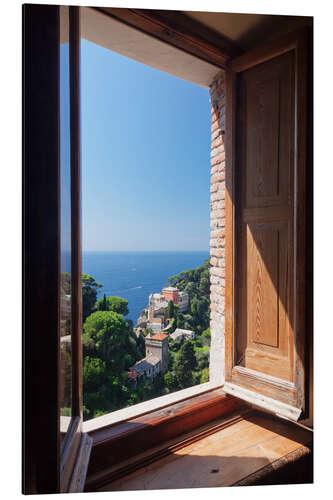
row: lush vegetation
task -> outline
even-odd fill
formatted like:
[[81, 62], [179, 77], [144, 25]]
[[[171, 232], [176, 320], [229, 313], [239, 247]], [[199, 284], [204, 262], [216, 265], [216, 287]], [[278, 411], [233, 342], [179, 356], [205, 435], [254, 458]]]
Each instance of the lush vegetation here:
[[[190, 300], [190, 310], [184, 314], [178, 312], [177, 306], [173, 306], [174, 312], [170, 317], [176, 317], [175, 328], [182, 328], [194, 330], [196, 334], [200, 336], [209, 326], [210, 289], [209, 266], [209, 258], [203, 265], [192, 270], [184, 271], [175, 276], [169, 278], [167, 285], [176, 287], [181, 291], [188, 292]], [[170, 309], [172, 307], [169, 302]]]
[[189, 293], [190, 305], [189, 310], [183, 314], [179, 312], [178, 307], [170, 301], [168, 307], [169, 317], [172, 318], [172, 326], [169, 331], [172, 332], [177, 328], [182, 328], [191, 330], [195, 332], [195, 339], [183, 342], [169, 340], [169, 371], [164, 375], [165, 385], [168, 391], [176, 391], [197, 384], [209, 381], [209, 361], [210, 339], [209, 319], [210, 315], [210, 289], [209, 266], [209, 258], [204, 265], [188, 271], [184, 271], [175, 276], [169, 278], [167, 285], [176, 287], [181, 291]]
[[[91, 276], [83, 275], [82, 283], [83, 303], [83, 347], [84, 419], [90, 419], [111, 411], [200, 383], [209, 381], [209, 350], [210, 342], [209, 319], [209, 260], [203, 266], [182, 273], [169, 279], [168, 284], [187, 292], [190, 298], [190, 306], [188, 312], [181, 314], [177, 306], [169, 301], [168, 314], [172, 324], [171, 332], [178, 327], [193, 330], [196, 334], [194, 340], [178, 341], [169, 340], [169, 368], [167, 373], [158, 376], [153, 380], [145, 377], [136, 384], [128, 378], [128, 369], [137, 361], [145, 357], [145, 346], [144, 335], [137, 336], [134, 332], [132, 323], [124, 318], [128, 313], [128, 302], [120, 297], [103, 297], [97, 300], [98, 289], [102, 286]], [[63, 284], [64, 293], [70, 293], [70, 288], [66, 277]]]

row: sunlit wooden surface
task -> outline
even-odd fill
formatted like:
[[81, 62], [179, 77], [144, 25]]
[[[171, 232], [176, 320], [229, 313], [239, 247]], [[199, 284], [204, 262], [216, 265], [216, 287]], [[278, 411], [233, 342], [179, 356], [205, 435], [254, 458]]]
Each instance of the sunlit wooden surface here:
[[312, 432], [292, 424], [274, 419], [260, 412], [255, 412], [249, 415], [245, 415], [241, 420], [226, 428], [220, 430], [174, 452], [168, 456], [136, 471], [101, 488], [104, 491], [118, 490], [169, 489], [178, 488], [230, 486], [295, 452], [301, 452], [312, 442]]

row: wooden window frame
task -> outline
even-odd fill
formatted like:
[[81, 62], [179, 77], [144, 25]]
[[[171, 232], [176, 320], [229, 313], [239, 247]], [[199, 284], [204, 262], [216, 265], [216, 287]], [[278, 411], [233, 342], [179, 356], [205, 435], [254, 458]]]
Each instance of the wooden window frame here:
[[70, 423], [62, 443], [60, 425], [60, 286], [61, 282], [60, 247], [60, 6], [34, 5], [23, 5], [23, 152], [23, 174], [24, 178], [23, 195], [23, 267], [24, 271], [23, 294], [23, 483], [23, 493], [32, 494], [82, 491], [93, 439], [82, 433], [82, 365], [81, 318], [80, 180], [79, 135], [79, 15], [77, 7], [69, 7], [70, 42], [71, 100], [71, 185], [72, 263], [72, 415]]
[[[24, 493], [52, 493], [60, 491], [60, 453], [58, 376], [60, 347], [57, 320], [50, 326], [53, 318], [58, 318], [59, 310], [58, 292], [60, 271], [59, 252], [59, 94], [58, 84], [59, 66], [54, 64], [59, 36], [53, 29], [59, 15], [57, 6], [22, 6], [27, 16], [24, 26], [24, 138], [24, 267], [25, 271], [24, 292], [24, 373], [25, 381], [23, 414], [24, 418]], [[182, 14], [168, 17], [166, 12], [108, 8], [108, 14], [121, 20], [120, 11], [127, 17], [121, 21], [226, 70], [227, 88], [226, 125], [226, 159], [228, 166], [226, 173], [226, 284], [226, 339], [225, 350], [229, 360], [232, 349], [233, 288], [233, 242], [234, 209], [231, 195], [234, 183], [235, 133], [235, 121], [234, 90], [237, 66], [228, 66], [229, 59], [240, 52], [238, 48], [228, 46], [223, 38], [211, 32]], [[187, 431], [237, 409], [245, 405], [239, 399], [226, 395], [223, 390], [211, 388], [206, 394], [198, 395], [132, 419], [123, 424], [109, 425], [91, 432], [93, 444], [88, 481], [90, 485], [107, 478], [108, 468], [115, 459], [110, 453], [116, 443], [121, 453], [116, 460], [129, 458], [127, 443], [148, 447], [177, 436]], [[81, 434], [82, 384], [80, 377], [82, 358], [79, 353], [74, 362], [78, 367], [75, 377], [81, 388], [76, 403], [79, 412], [70, 429], [71, 437], [63, 452], [68, 453], [71, 459], [87, 447], [87, 440], [81, 440], [74, 453], [72, 449], [77, 429]], [[79, 164], [79, 151], [78, 146], [72, 161], [77, 185], [72, 194], [72, 199], [79, 208], [79, 170], [75, 170]], [[72, 221], [77, 235], [73, 244], [74, 255], [78, 257], [75, 265], [80, 266], [79, 210]], [[34, 73], [29, 67], [31, 52], [37, 60], [50, 50], [53, 57], [44, 58], [47, 63]], [[54, 167], [40, 172], [37, 185], [34, 159], [45, 160], [40, 155], [47, 155], [48, 161]], [[31, 285], [46, 277], [48, 290], [38, 296], [31, 294]], [[81, 314], [80, 295], [75, 296], [74, 314], [78, 323]], [[298, 285], [305, 308], [305, 293], [310, 304], [309, 292], [302, 280]], [[79, 460], [72, 462], [72, 470], [83, 471], [87, 464]], [[46, 249], [39, 244], [39, 234], [50, 234]], [[75, 123], [72, 140], [78, 145], [79, 123]], [[72, 93], [78, 107], [77, 80], [73, 81]], [[47, 325], [48, 338], [33, 335], [33, 331], [43, 331]], [[49, 394], [46, 410], [40, 397], [40, 383], [42, 394]], [[79, 327], [73, 338], [75, 344], [79, 347], [80, 333]], [[40, 13], [34, 20], [28, 11], [33, 8]], [[31, 124], [31, 109], [40, 111]], [[77, 287], [81, 268], [76, 267], [75, 283]], [[305, 239], [305, 227], [300, 227], [299, 237]], [[55, 222], [50, 233], [50, 213]], [[298, 74], [299, 92], [304, 90]], [[111, 458], [109, 464], [105, 458], [107, 449]], [[180, 26], [185, 19], [189, 29]], [[302, 140], [306, 140], [306, 131], [302, 130]], [[310, 277], [312, 272], [310, 262], [307, 266]], [[297, 264], [303, 266], [305, 256], [301, 254], [302, 261]], [[41, 144], [40, 138], [46, 135], [46, 141]], [[35, 38], [27, 38], [31, 30]], [[257, 58], [266, 56], [254, 52]], [[37, 269], [43, 263], [45, 270]], [[72, 57], [77, 58], [77, 52], [73, 52]], [[305, 175], [302, 189], [305, 190]], [[27, 22], [32, 23], [28, 31]]]
[[[272, 52], [278, 54], [293, 50], [297, 51], [298, 65], [304, 65], [304, 46], [307, 36], [307, 29], [290, 34], [277, 41], [267, 44], [264, 49], [254, 50], [236, 59], [238, 67], [229, 61], [238, 48], [233, 53], [225, 52], [223, 61], [215, 59], [214, 64], [226, 70], [226, 131], [225, 135], [226, 159], [226, 234], [225, 242], [226, 250], [225, 347], [226, 363], [231, 364], [233, 345], [232, 341], [234, 305], [233, 289], [234, 275], [234, 215], [233, 192], [234, 186], [236, 146], [235, 135], [235, 121], [236, 105], [235, 94], [236, 74], [245, 65], [256, 64], [272, 56]], [[88, 471], [87, 490], [91, 491], [110, 481], [112, 474], [109, 469], [115, 465], [115, 458], [112, 454], [113, 447], [118, 447], [118, 443], [124, 444], [117, 459], [118, 462], [132, 457], [132, 451], [126, 450], [127, 439], [131, 439], [131, 447], [133, 442], [141, 444], [137, 451], [142, 450], [141, 438], [145, 435], [144, 445], [146, 449], [154, 445], [155, 419], [162, 415], [165, 409], [160, 408], [143, 416], [139, 415], [121, 423], [98, 428], [89, 433], [93, 438], [93, 447], [91, 463]], [[167, 17], [159, 12], [134, 9], [123, 9], [103, 8], [98, 10], [122, 22], [162, 40], [204, 60], [213, 62], [210, 56], [204, 55], [183, 43], [177, 37], [177, 44], [170, 40], [168, 35], [161, 28], [175, 30], [174, 16]], [[221, 415], [232, 411], [228, 405], [235, 409], [244, 405], [244, 401], [234, 397], [231, 404], [222, 388], [212, 388], [210, 393], [193, 397], [184, 402], [176, 402], [166, 408], [172, 415], [170, 426], [173, 430], [168, 434], [160, 433], [160, 439], [156, 442], [162, 442], [178, 435], [179, 429], [183, 432], [194, 428], [186, 425], [178, 415], [179, 404], [182, 412], [191, 412], [194, 405], [198, 404], [197, 413], [202, 415], [201, 424], [209, 422], [217, 414], [203, 411], [206, 405], [219, 409]], [[307, 134], [304, 117], [305, 110], [301, 108], [299, 112], [298, 125], [303, 142]], [[297, 261], [299, 269], [305, 263], [304, 246], [300, 245], [296, 259], [302, 258], [301, 263]], [[136, 425], [141, 418], [140, 424], [147, 425], [148, 429], [142, 430], [140, 426], [135, 431], [125, 430], [124, 425]], [[306, 86], [298, 68], [298, 92], [306, 92]], [[298, 291], [301, 295], [302, 304], [305, 299], [305, 284], [303, 280], [298, 283]], [[298, 231], [298, 238], [305, 241], [305, 222], [303, 214], [303, 225]], [[305, 170], [305, 159], [304, 144], [300, 144], [299, 154]], [[302, 194], [305, 194], [305, 174], [303, 177]], [[163, 420], [159, 424], [162, 430], [166, 424]], [[177, 22], [182, 18], [182, 14], [178, 14]], [[302, 215], [302, 209], [298, 204], [298, 210]], [[299, 317], [303, 313], [300, 308]], [[201, 408], [201, 401], [205, 402]], [[250, 54], [252, 61], [248, 59]], [[185, 41], [187, 32], [184, 36]]]

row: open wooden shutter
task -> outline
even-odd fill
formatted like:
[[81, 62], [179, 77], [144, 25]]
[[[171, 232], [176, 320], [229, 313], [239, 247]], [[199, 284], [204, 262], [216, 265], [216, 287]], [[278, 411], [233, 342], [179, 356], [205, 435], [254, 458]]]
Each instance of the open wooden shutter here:
[[306, 163], [306, 143], [307, 65], [306, 32], [289, 35], [279, 42], [264, 46], [232, 60], [227, 75], [227, 117], [226, 216], [227, 220], [226, 249], [226, 376], [225, 391], [290, 419], [298, 420], [305, 407], [305, 353], [306, 333], [305, 310], [305, 243], [306, 204], [305, 195]]

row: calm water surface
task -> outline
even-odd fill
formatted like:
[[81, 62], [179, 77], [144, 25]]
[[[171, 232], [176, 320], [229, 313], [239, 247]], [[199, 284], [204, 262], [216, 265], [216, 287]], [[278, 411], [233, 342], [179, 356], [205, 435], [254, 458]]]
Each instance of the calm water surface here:
[[97, 282], [103, 285], [98, 294], [98, 298], [102, 297], [104, 293], [108, 296], [120, 296], [129, 301], [129, 313], [127, 317], [135, 323], [141, 312], [147, 305], [149, 293], [159, 292], [167, 282], [168, 278], [182, 271], [188, 270], [202, 265], [209, 256], [209, 252], [194, 252], [83, 252], [82, 272], [93, 276]]

